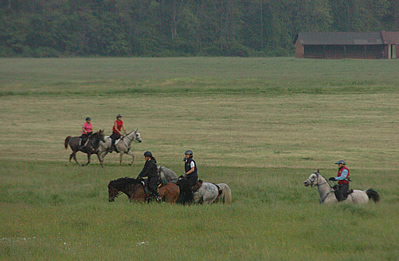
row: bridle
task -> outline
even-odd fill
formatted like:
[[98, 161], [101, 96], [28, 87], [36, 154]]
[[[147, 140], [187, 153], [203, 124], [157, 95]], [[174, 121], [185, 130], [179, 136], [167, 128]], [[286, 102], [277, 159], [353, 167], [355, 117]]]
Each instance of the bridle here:
[[[323, 177], [325, 180], [325, 182], [320, 184], [318, 183], [314, 185], [315, 180], [313, 180], [313, 181], [308, 178], [307, 180], [311, 183], [311, 187], [315, 187], [316, 186], [318, 187], [325, 184], [329, 184], [329, 185], [331, 189], [331, 185], [328, 183], [327, 179], [326, 179], [318, 173], [314, 172], [316, 173], [311, 173], [314, 174], [315, 174], [317, 178], [316, 180], [318, 180], [319, 176]], [[323, 198], [319, 198], [319, 202], [320, 204], [324, 202], [327, 197], [328, 197], [331, 192], [334, 192], [330, 190]]]
[[328, 183], [327, 181], [323, 183], [319, 184], [320, 183], [314, 184], [313, 184], [317, 179], [318, 181], [319, 176], [321, 176], [321, 175], [315, 172], [316, 173], [311, 173], [314, 174], [315, 174], [317, 178], [316, 180], [310, 180], [309, 178], [307, 179], [310, 183], [310, 186], [313, 187], [317, 186], [317, 187], [325, 184]]

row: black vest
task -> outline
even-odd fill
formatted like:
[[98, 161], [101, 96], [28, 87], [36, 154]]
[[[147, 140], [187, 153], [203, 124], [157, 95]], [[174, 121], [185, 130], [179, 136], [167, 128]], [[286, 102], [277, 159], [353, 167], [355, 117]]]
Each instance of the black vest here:
[[191, 168], [190, 166], [192, 161], [193, 163], [194, 161], [195, 166], [194, 168], [194, 172], [193, 172], [187, 176], [194, 177], [198, 178], [197, 165], [195, 161], [191, 158], [187, 158], [189, 159], [186, 159], [185, 164], [185, 170], [186, 174]]

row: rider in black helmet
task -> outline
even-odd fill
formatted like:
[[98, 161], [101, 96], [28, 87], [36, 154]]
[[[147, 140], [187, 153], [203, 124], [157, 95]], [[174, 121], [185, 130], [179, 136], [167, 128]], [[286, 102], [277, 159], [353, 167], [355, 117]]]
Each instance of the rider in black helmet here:
[[196, 163], [193, 159], [193, 153], [191, 150], [187, 150], [185, 153], [185, 160], [184, 158], [185, 164], [185, 175], [187, 180], [190, 185], [191, 186], [192, 186], [198, 183], [198, 172]]
[[150, 151], [146, 151], [144, 154], [145, 160], [145, 164], [142, 170], [138, 176], [138, 178], [148, 177], [147, 187], [148, 189], [152, 194], [155, 198], [157, 202], [160, 202], [161, 200], [159, 196], [157, 188], [160, 177], [159, 176], [157, 168], [156, 159], [155, 159]]

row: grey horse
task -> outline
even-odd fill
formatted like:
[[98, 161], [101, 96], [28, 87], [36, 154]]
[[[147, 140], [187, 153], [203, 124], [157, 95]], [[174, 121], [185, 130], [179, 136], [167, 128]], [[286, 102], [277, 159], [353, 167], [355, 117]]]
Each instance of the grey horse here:
[[172, 183], [176, 183], [178, 181], [178, 177], [175, 172], [170, 169], [167, 168], [163, 166], [158, 166], [158, 172], [160, 176], [162, 184]]
[[[115, 146], [118, 151], [119, 154], [120, 152], [120, 165], [122, 164], [122, 160], [123, 154], [127, 154], [131, 156], [132, 158], [131, 163], [130, 161], [129, 165], [132, 165], [134, 161], [134, 155], [131, 151], [131, 143], [134, 139], [140, 143], [142, 142], [141, 135], [138, 129], [135, 130], [130, 132], [127, 135], [116, 141], [116, 145]], [[103, 161], [105, 159], [104, 158], [108, 153], [110, 151], [112, 139], [108, 136], [105, 137], [105, 142], [100, 142], [100, 148], [99, 146], [100, 156]]]

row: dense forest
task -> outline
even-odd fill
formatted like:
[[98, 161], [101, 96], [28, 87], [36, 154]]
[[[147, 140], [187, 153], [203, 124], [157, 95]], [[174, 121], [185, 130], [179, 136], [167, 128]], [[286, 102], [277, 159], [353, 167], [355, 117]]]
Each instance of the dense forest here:
[[0, 57], [60, 57], [83, 56], [281, 56], [292, 55], [294, 51], [293, 40], [297, 32], [324, 31], [390, 31], [399, 30], [399, 0], [394, 0], [1, 0], [0, 5]]

